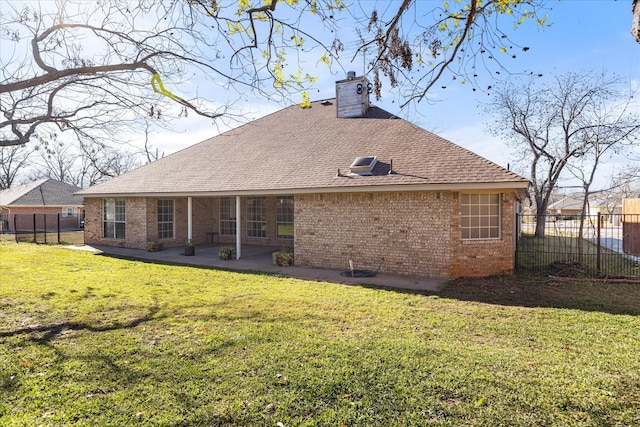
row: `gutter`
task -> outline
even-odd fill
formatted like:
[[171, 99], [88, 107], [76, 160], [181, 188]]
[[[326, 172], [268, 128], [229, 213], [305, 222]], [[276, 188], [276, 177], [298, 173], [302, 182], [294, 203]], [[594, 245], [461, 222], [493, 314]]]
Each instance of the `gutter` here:
[[194, 192], [135, 192], [127, 193], [123, 192], [105, 193], [92, 193], [88, 191], [82, 191], [74, 194], [87, 197], [205, 197], [248, 196], [279, 195], [306, 194], [355, 193], [398, 192], [423, 191], [459, 191], [470, 190], [474, 191], [489, 190], [510, 190], [527, 189], [529, 185], [528, 181], [516, 182], [472, 183], [446, 184], [417, 184], [339, 187], [322, 187], [275, 189], [235, 190]]

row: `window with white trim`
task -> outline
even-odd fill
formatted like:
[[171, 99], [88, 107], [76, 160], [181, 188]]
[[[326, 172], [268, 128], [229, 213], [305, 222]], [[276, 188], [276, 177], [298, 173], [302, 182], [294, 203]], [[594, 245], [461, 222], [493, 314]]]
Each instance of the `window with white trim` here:
[[246, 208], [247, 212], [247, 237], [266, 237], [266, 197], [249, 197], [247, 200], [247, 204]]
[[501, 199], [500, 194], [461, 194], [461, 235], [463, 240], [497, 239], [501, 237]]
[[276, 237], [279, 239], [294, 239], [294, 200], [293, 196], [285, 196], [276, 198]]
[[67, 207], [62, 209], [62, 216], [65, 217], [73, 217], [74, 215], [74, 208], [72, 207]]
[[174, 236], [174, 201], [170, 199], [159, 199], [157, 202], [157, 210], [158, 232], [158, 239], [172, 239]]
[[125, 210], [125, 200], [121, 199], [104, 199], [103, 233], [104, 238], [123, 239], [126, 237], [125, 230], [126, 219]]
[[231, 197], [224, 197], [220, 199], [220, 235], [236, 235], [236, 202], [235, 198]]

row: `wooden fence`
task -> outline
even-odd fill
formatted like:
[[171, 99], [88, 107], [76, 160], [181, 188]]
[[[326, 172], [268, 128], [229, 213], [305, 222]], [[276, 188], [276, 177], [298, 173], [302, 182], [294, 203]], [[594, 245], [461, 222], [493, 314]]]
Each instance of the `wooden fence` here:
[[625, 253], [634, 254], [640, 254], [640, 199], [623, 199], [622, 218], [623, 233], [624, 237], [623, 244], [623, 249]]

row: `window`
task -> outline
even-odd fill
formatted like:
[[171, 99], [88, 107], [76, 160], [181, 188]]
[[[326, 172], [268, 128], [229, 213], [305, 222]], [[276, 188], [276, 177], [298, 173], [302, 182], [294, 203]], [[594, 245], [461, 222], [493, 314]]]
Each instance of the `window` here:
[[251, 197], [247, 199], [247, 237], [266, 237], [266, 197]]
[[74, 208], [72, 207], [65, 207], [67, 208], [63, 208], [62, 215], [64, 217], [73, 217], [74, 215]]
[[121, 239], [125, 239], [125, 201], [121, 199], [104, 199], [104, 205], [103, 234], [105, 238]]
[[158, 232], [158, 239], [172, 239], [174, 236], [174, 204], [173, 200], [167, 200], [161, 199], [157, 201], [157, 210]]
[[462, 239], [466, 239], [470, 240], [477, 239], [496, 239], [500, 238], [500, 225], [501, 221], [500, 198], [500, 194], [461, 194], [462, 224]]
[[276, 205], [276, 229], [277, 227], [276, 237], [280, 239], [294, 239], [294, 198], [291, 196], [277, 198]]
[[220, 235], [236, 235], [236, 207], [235, 198], [229, 197], [225, 197], [220, 199]]

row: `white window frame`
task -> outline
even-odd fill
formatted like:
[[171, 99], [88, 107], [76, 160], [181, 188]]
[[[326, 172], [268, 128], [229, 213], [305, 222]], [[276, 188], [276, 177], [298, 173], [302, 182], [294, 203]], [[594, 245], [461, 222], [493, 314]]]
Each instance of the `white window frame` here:
[[64, 207], [62, 211], [62, 216], [65, 217], [71, 217], [75, 216], [75, 209], [72, 207]]
[[237, 231], [236, 228], [236, 201], [235, 197], [221, 197], [220, 200], [220, 224], [219, 229], [221, 235], [235, 236]]
[[481, 240], [497, 240], [501, 238], [502, 234], [501, 226], [502, 220], [502, 198], [500, 193], [463, 193], [461, 196], [461, 234], [462, 240], [474, 241]]
[[[175, 233], [175, 204], [173, 199], [157, 199], [157, 218], [158, 240], [167, 240], [174, 239]], [[163, 211], [170, 207], [171, 212]], [[163, 204], [168, 204], [165, 206], [160, 206]]]
[[[283, 196], [276, 199], [276, 239], [293, 240], [294, 236], [293, 228], [294, 224], [294, 196]], [[285, 229], [291, 228], [291, 234], [280, 234], [281, 226], [287, 228]], [[283, 200], [287, 200], [288, 201], [283, 203]]]
[[122, 240], [126, 239], [126, 203], [124, 199], [114, 199], [104, 199], [103, 206], [103, 238]]
[[248, 197], [246, 205], [246, 231], [247, 237], [256, 238], [266, 238], [266, 229], [267, 201], [266, 197]]

